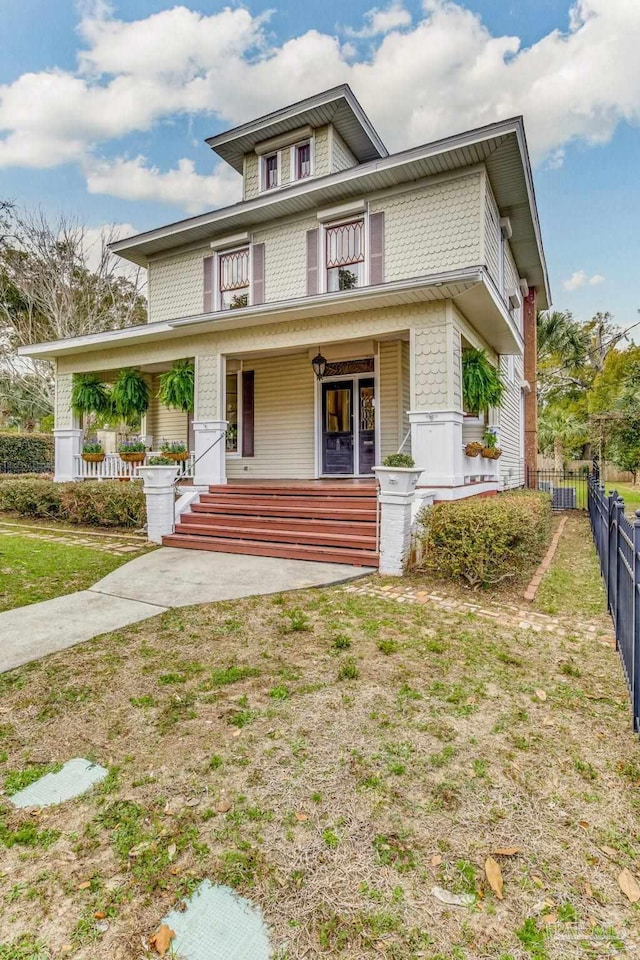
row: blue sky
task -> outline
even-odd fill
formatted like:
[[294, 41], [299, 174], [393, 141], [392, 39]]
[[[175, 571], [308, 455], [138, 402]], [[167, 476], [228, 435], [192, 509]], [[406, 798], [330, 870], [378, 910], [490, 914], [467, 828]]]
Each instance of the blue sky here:
[[203, 142], [203, 137], [339, 82], [349, 82], [391, 149], [400, 149], [516, 113], [523, 113], [535, 167], [536, 188], [555, 305], [586, 319], [598, 310], [611, 310], [620, 324], [634, 323], [640, 298], [635, 281], [640, 254], [640, 194], [637, 171], [640, 154], [640, 84], [636, 55], [640, 38], [640, 4], [635, 0], [420, 0], [376, 0], [224, 3], [186, 0], [180, 5], [154, 0], [74, 1], [3, 0], [0, 15], [3, 35], [13, 38], [0, 59], [0, 196], [29, 206], [40, 205], [54, 217], [60, 210], [77, 215], [92, 228], [113, 222], [138, 231], [237, 200], [237, 178], [219, 165]]

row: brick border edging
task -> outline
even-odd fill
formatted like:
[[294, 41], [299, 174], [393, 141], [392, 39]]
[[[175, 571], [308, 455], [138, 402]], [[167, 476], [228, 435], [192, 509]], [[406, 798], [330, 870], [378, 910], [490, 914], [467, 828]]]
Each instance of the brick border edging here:
[[530, 602], [534, 600], [541, 582], [544, 576], [548, 570], [554, 557], [561, 537], [567, 522], [567, 516], [561, 518], [561, 521], [552, 539], [551, 543], [545, 556], [536, 571], [524, 593], [524, 599]]

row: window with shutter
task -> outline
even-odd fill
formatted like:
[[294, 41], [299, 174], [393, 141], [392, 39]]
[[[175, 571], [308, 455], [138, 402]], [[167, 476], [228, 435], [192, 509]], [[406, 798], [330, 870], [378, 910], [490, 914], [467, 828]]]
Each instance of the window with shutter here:
[[218, 275], [220, 298], [219, 308], [223, 310], [230, 309], [236, 309], [247, 306], [249, 302], [249, 248], [247, 247], [219, 254], [218, 261]]
[[328, 227], [325, 232], [325, 257], [327, 284], [327, 291], [332, 292], [352, 289], [364, 285], [364, 219], [359, 219], [351, 222]]

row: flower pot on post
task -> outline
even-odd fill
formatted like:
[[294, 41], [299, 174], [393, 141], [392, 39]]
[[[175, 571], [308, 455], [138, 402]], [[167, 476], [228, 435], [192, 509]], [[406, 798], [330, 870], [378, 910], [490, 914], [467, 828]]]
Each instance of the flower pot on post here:
[[139, 467], [136, 475], [143, 480], [143, 490], [146, 500], [147, 522], [147, 539], [155, 543], [161, 543], [163, 537], [172, 533], [174, 529], [175, 481], [178, 470], [177, 464], [158, 464]]
[[378, 499], [381, 506], [379, 546], [380, 572], [389, 575], [402, 575], [409, 554], [411, 538], [412, 506], [414, 500], [417, 482], [424, 469], [413, 467], [400, 467], [384, 465], [372, 468], [379, 485]]

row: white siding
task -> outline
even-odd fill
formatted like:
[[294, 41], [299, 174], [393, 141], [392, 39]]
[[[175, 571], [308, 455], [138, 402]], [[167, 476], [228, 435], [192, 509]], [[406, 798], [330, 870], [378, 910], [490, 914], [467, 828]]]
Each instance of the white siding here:
[[[411, 408], [410, 356], [410, 344], [406, 341], [401, 341], [401, 350], [402, 383], [401, 396], [401, 435], [400, 442], [401, 444], [409, 432], [410, 426], [408, 413]], [[402, 449], [402, 452], [411, 455], [411, 437], [410, 433]]]
[[387, 341], [380, 343], [378, 367], [379, 373], [379, 395], [376, 402], [377, 415], [379, 419], [381, 450], [381, 458], [397, 452], [402, 440], [400, 433], [402, 421], [402, 369], [401, 346], [400, 341]]
[[335, 172], [355, 166], [358, 162], [338, 132], [334, 127], [332, 135], [332, 144], [331, 171]]
[[244, 178], [244, 199], [249, 200], [259, 195], [259, 157], [254, 153], [245, 155]]
[[[517, 357], [510, 362], [510, 358], [503, 355], [500, 359], [500, 367], [506, 387], [505, 395], [499, 413], [499, 444], [503, 452], [499, 462], [502, 487], [506, 489], [522, 486], [524, 482], [524, 466], [522, 455], [523, 424], [521, 420], [521, 406], [520, 367]], [[513, 370], [513, 379], [509, 377], [510, 365]]]
[[162, 321], [199, 314], [203, 313], [203, 258], [211, 252], [207, 247], [199, 250], [184, 253], [166, 260], [153, 261], [149, 264], [148, 273], [149, 322]]
[[442, 181], [376, 200], [370, 206], [371, 212], [385, 211], [385, 278], [387, 282], [411, 278], [425, 274], [479, 264], [481, 255], [480, 208], [481, 174], [472, 174]]
[[327, 175], [331, 172], [331, 162], [329, 146], [329, 126], [318, 128], [314, 131], [314, 161], [315, 177], [321, 177]]
[[500, 246], [499, 237], [500, 233], [498, 209], [488, 180], [486, 180], [486, 197], [484, 221], [484, 234], [485, 264], [489, 273], [495, 284], [499, 287], [500, 275], [500, 268], [499, 264], [500, 254]]
[[307, 353], [297, 355], [258, 359], [245, 362], [244, 369], [254, 369], [254, 456], [249, 458], [227, 457], [227, 473], [229, 478], [306, 479], [315, 477], [315, 456], [314, 377]]
[[164, 407], [157, 398], [160, 385], [159, 375], [155, 374], [151, 379], [151, 387], [152, 393], [150, 405], [147, 414], [146, 433], [153, 437], [154, 448], [158, 449], [162, 440], [188, 442], [188, 413], [181, 411]]

